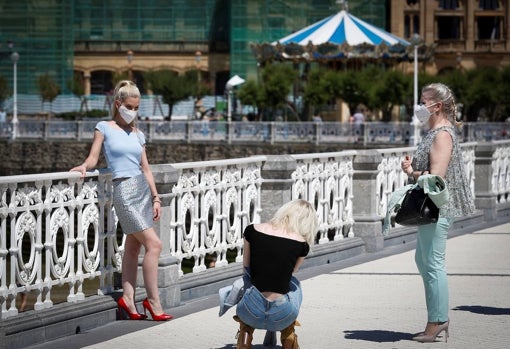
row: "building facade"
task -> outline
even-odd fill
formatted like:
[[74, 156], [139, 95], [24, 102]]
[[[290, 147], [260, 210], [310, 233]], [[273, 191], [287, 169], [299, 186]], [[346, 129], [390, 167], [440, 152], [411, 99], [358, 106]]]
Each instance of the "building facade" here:
[[478, 67], [493, 66], [500, 67], [510, 64], [510, 29], [508, 22], [510, 15], [510, 8], [507, 0], [412, 0], [400, 1], [392, 0], [390, 9], [391, 17], [391, 33], [410, 39], [417, 33], [424, 44], [434, 46], [434, 57], [422, 68], [433, 75], [449, 69], [470, 69]]
[[[190, 70], [199, 70], [201, 81], [209, 84], [216, 95], [223, 95], [227, 80], [237, 74], [245, 79], [257, 79], [259, 67], [251, 49], [253, 43], [272, 42], [335, 13], [346, 6], [352, 14], [405, 39], [410, 39], [418, 33], [424, 44], [435, 46], [434, 58], [420, 67], [432, 74], [448, 69], [508, 65], [510, 61], [508, 53], [510, 48], [508, 19], [510, 15], [509, 1], [499, 0], [354, 0], [350, 1], [326, 0], [126, 0], [19, 0], [0, 2], [0, 74], [13, 84], [13, 66], [9, 56], [14, 51], [20, 54], [17, 64], [17, 93], [38, 94], [37, 80], [40, 75], [49, 74], [60, 87], [60, 94], [70, 94], [77, 74], [86, 95], [110, 93], [115, 75], [122, 74], [135, 79], [145, 93], [143, 72], [167, 68], [180, 74]], [[409, 63], [407, 69], [413, 69]]]
[[[232, 75], [239, 75], [246, 79], [256, 79], [258, 71], [257, 64], [249, 44], [265, 41], [271, 42], [336, 12], [341, 6], [337, 0], [191, 0], [187, 1], [167, 0], [92, 0], [19, 0], [15, 2], [0, 2], [0, 37], [2, 58], [0, 72], [12, 84], [12, 65], [9, 59], [10, 52], [19, 52], [18, 71], [18, 93], [38, 94], [37, 76], [49, 73], [60, 87], [63, 94], [71, 93], [74, 73], [80, 75], [85, 94], [103, 94], [111, 91], [115, 74], [123, 74], [133, 78], [144, 91], [143, 73], [151, 70], [168, 69], [181, 74], [190, 70], [199, 70], [201, 80], [211, 85], [215, 94], [224, 94], [225, 84]], [[349, 1], [352, 12], [370, 19], [377, 26], [386, 26], [385, 5], [376, 0], [364, 1]]]

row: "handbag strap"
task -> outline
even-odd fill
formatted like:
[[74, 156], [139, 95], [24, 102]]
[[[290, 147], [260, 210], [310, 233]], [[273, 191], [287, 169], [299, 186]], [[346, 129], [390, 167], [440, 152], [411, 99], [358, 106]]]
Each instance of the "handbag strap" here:
[[391, 224], [390, 226], [391, 215], [394, 211], [399, 209], [406, 194], [409, 190], [414, 188], [418, 184], [409, 184], [405, 186], [398, 189], [391, 194], [388, 204], [386, 214], [383, 221], [383, 225], [382, 234], [386, 237], [389, 233]]

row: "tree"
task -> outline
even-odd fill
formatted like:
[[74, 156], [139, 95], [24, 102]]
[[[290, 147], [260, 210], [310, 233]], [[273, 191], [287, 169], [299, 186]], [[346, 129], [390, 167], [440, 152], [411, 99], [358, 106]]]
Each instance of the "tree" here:
[[184, 77], [186, 80], [186, 84], [189, 88], [190, 93], [197, 101], [204, 97], [204, 96], [208, 95], [212, 93], [212, 88], [199, 78], [199, 74], [200, 74], [198, 70], [192, 70], [185, 72]]
[[324, 81], [324, 77], [326, 73], [326, 70], [320, 68], [313, 69], [308, 73], [307, 80], [304, 92], [303, 97], [305, 104], [305, 115], [310, 116], [310, 112], [318, 113], [321, 106], [325, 105], [330, 99], [330, 97], [325, 89], [325, 86], [320, 82]]
[[297, 76], [297, 72], [290, 66], [283, 64], [270, 64], [263, 68], [262, 73], [263, 89], [264, 99], [267, 106], [274, 113], [274, 109], [285, 108], [288, 106], [287, 97]]
[[193, 94], [192, 90], [193, 86], [190, 86], [190, 82], [188, 77], [179, 75], [175, 72], [168, 70], [160, 70], [156, 71], [151, 71], [144, 73], [144, 80], [147, 85], [145, 86], [151, 88], [155, 94], [159, 94], [163, 97], [163, 102], [169, 104], [169, 111], [168, 118], [170, 121], [174, 105], [178, 102], [185, 99]]
[[88, 112], [88, 108], [87, 101], [85, 94], [83, 73], [78, 71], [74, 71], [73, 78], [68, 81], [67, 84], [68, 89], [72, 91], [73, 94], [79, 98], [81, 102], [80, 107], [80, 114], [83, 114], [84, 110]]
[[480, 117], [489, 121], [495, 121], [495, 115], [496, 107], [499, 103], [497, 87], [501, 84], [501, 78], [500, 71], [494, 67], [484, 67], [482, 68], [467, 71], [467, 80], [469, 84], [466, 91], [466, 114], [469, 121], [477, 121]]
[[499, 87], [497, 88], [498, 94], [498, 99], [501, 104], [500, 112], [501, 110], [501, 116], [499, 121], [504, 121], [508, 118], [510, 118], [510, 66], [505, 66], [501, 72], [501, 79]]
[[60, 88], [53, 79], [50, 74], [46, 73], [46, 74], [39, 76], [37, 81], [40, 95], [43, 103], [47, 100], [50, 104], [50, 113], [51, 111], [51, 104], [55, 98], [60, 94]]
[[264, 109], [265, 103], [263, 93], [263, 89], [254, 81], [250, 80], [243, 84], [237, 93], [237, 97], [243, 105], [255, 106], [257, 110], [257, 116], [260, 116], [260, 112]]
[[[367, 88], [363, 82], [363, 76], [360, 72], [350, 71], [343, 72], [339, 73], [339, 90], [334, 96], [342, 99], [348, 104], [351, 116], [353, 115], [358, 105], [363, 104], [367, 105], [368, 101], [368, 97]], [[369, 81], [373, 82], [373, 78]]]
[[0, 107], [3, 106], [3, 102], [10, 96], [11, 92], [9, 88], [7, 80], [4, 76], [0, 75]]
[[408, 101], [410, 93], [412, 93], [411, 82], [410, 76], [406, 75], [399, 71], [393, 70], [386, 71], [382, 70], [376, 72], [372, 69], [364, 72], [364, 84], [368, 90], [369, 98], [369, 106], [373, 109], [377, 109], [382, 111], [382, 121], [391, 121], [392, 112], [395, 106], [402, 105]]

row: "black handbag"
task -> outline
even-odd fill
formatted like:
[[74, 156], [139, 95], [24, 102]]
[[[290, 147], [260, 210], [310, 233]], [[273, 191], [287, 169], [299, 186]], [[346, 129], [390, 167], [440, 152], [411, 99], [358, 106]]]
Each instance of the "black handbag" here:
[[439, 215], [439, 209], [420, 186], [415, 186], [407, 191], [400, 207], [396, 213], [395, 222], [401, 225], [408, 226], [415, 226], [433, 223], [437, 222]]

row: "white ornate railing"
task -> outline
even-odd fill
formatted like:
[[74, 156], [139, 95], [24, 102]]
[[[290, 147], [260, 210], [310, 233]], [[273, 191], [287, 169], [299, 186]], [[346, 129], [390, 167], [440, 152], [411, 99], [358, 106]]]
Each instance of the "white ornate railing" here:
[[497, 146], [494, 152], [493, 157], [492, 165], [493, 169], [492, 190], [495, 193], [497, 193], [497, 203], [503, 203], [510, 202], [510, 148], [507, 142], [495, 142]]
[[[262, 181], [260, 170], [265, 157], [251, 157], [253, 158], [175, 164], [173, 167], [180, 171], [180, 176], [171, 193], [170, 214], [170, 242], [171, 254], [177, 258], [180, 267], [183, 259], [194, 259], [193, 272], [199, 272], [206, 269], [205, 259], [206, 255], [217, 255], [215, 266], [220, 267], [228, 264], [226, 253], [230, 250], [236, 254], [235, 262], [241, 261], [243, 241], [242, 232], [248, 224], [259, 222], [261, 208], [260, 197], [260, 188]], [[181, 276], [184, 270], [179, 268]]]
[[[406, 183], [407, 177], [400, 171], [400, 162], [405, 153], [412, 153], [414, 148], [394, 148], [363, 153], [368, 170], [357, 185], [354, 168], [359, 151], [290, 155], [285, 157], [285, 161], [294, 163], [294, 167], [287, 172], [280, 170], [277, 165], [281, 158], [277, 156], [258, 156], [240, 159], [157, 165], [153, 169], [163, 202], [163, 215], [158, 227], [164, 246], [162, 255], [176, 257], [180, 277], [185, 273], [183, 261], [189, 264], [190, 272], [198, 274], [208, 268], [207, 257], [215, 256], [217, 268], [242, 260], [242, 233], [247, 224], [258, 222], [270, 203], [261, 202], [265, 181], [262, 174], [271, 172], [271, 195], [277, 194], [281, 183], [289, 183], [287, 197], [305, 199], [315, 204], [320, 224], [317, 241], [322, 245], [357, 236], [355, 217], [361, 213], [353, 212], [353, 198], [363, 197], [365, 202], [376, 203], [374, 209], [363, 213], [365, 221], [374, 222], [376, 228], [378, 219], [384, 217], [391, 192]], [[15, 299], [19, 292], [32, 292], [36, 295], [35, 310], [53, 307], [52, 287], [67, 285], [67, 302], [84, 300], [83, 281], [95, 279], [99, 281], [99, 294], [113, 292], [113, 274], [121, 269], [124, 235], [117, 228], [117, 221], [112, 205], [111, 173], [95, 171], [82, 180], [77, 173], [67, 172], [4, 177], [0, 178], [0, 319], [18, 314]], [[495, 202], [500, 206], [510, 201], [510, 140], [483, 144], [483, 161], [476, 161], [478, 143], [466, 143], [462, 145], [467, 174], [472, 192], [484, 197], [479, 202], [481, 210], [493, 210]], [[475, 178], [475, 173], [488, 173], [484, 178]], [[270, 168], [264, 167], [271, 160]]]
[[34, 310], [52, 307], [51, 291], [54, 286], [69, 285], [67, 301], [72, 302], [84, 299], [82, 284], [85, 279], [100, 278], [100, 292], [110, 292], [112, 272], [120, 265], [119, 247], [116, 243], [114, 216], [111, 209], [111, 175], [92, 173], [84, 180], [78, 180], [78, 175], [66, 172], [35, 175], [0, 177], [1, 206], [0, 211], [0, 291], [1, 317], [17, 314], [15, 300], [18, 292], [30, 291], [37, 294]]
[[353, 189], [352, 185], [353, 173], [353, 159], [356, 153], [354, 150], [335, 153], [305, 154], [291, 156], [297, 161], [297, 168], [292, 175], [293, 184], [292, 191], [292, 198], [302, 198], [314, 204], [320, 223], [317, 242], [323, 244], [331, 240], [335, 241], [354, 236], [353, 224], [354, 225], [352, 206]]
[[385, 217], [389, 200], [393, 191], [407, 184], [408, 177], [401, 169], [401, 162], [405, 155], [411, 155], [415, 148], [413, 147], [408, 148], [395, 148], [377, 151], [382, 155], [382, 160], [378, 167], [378, 171], [376, 179], [376, 190], [374, 199], [377, 204], [377, 215], [380, 217]]

